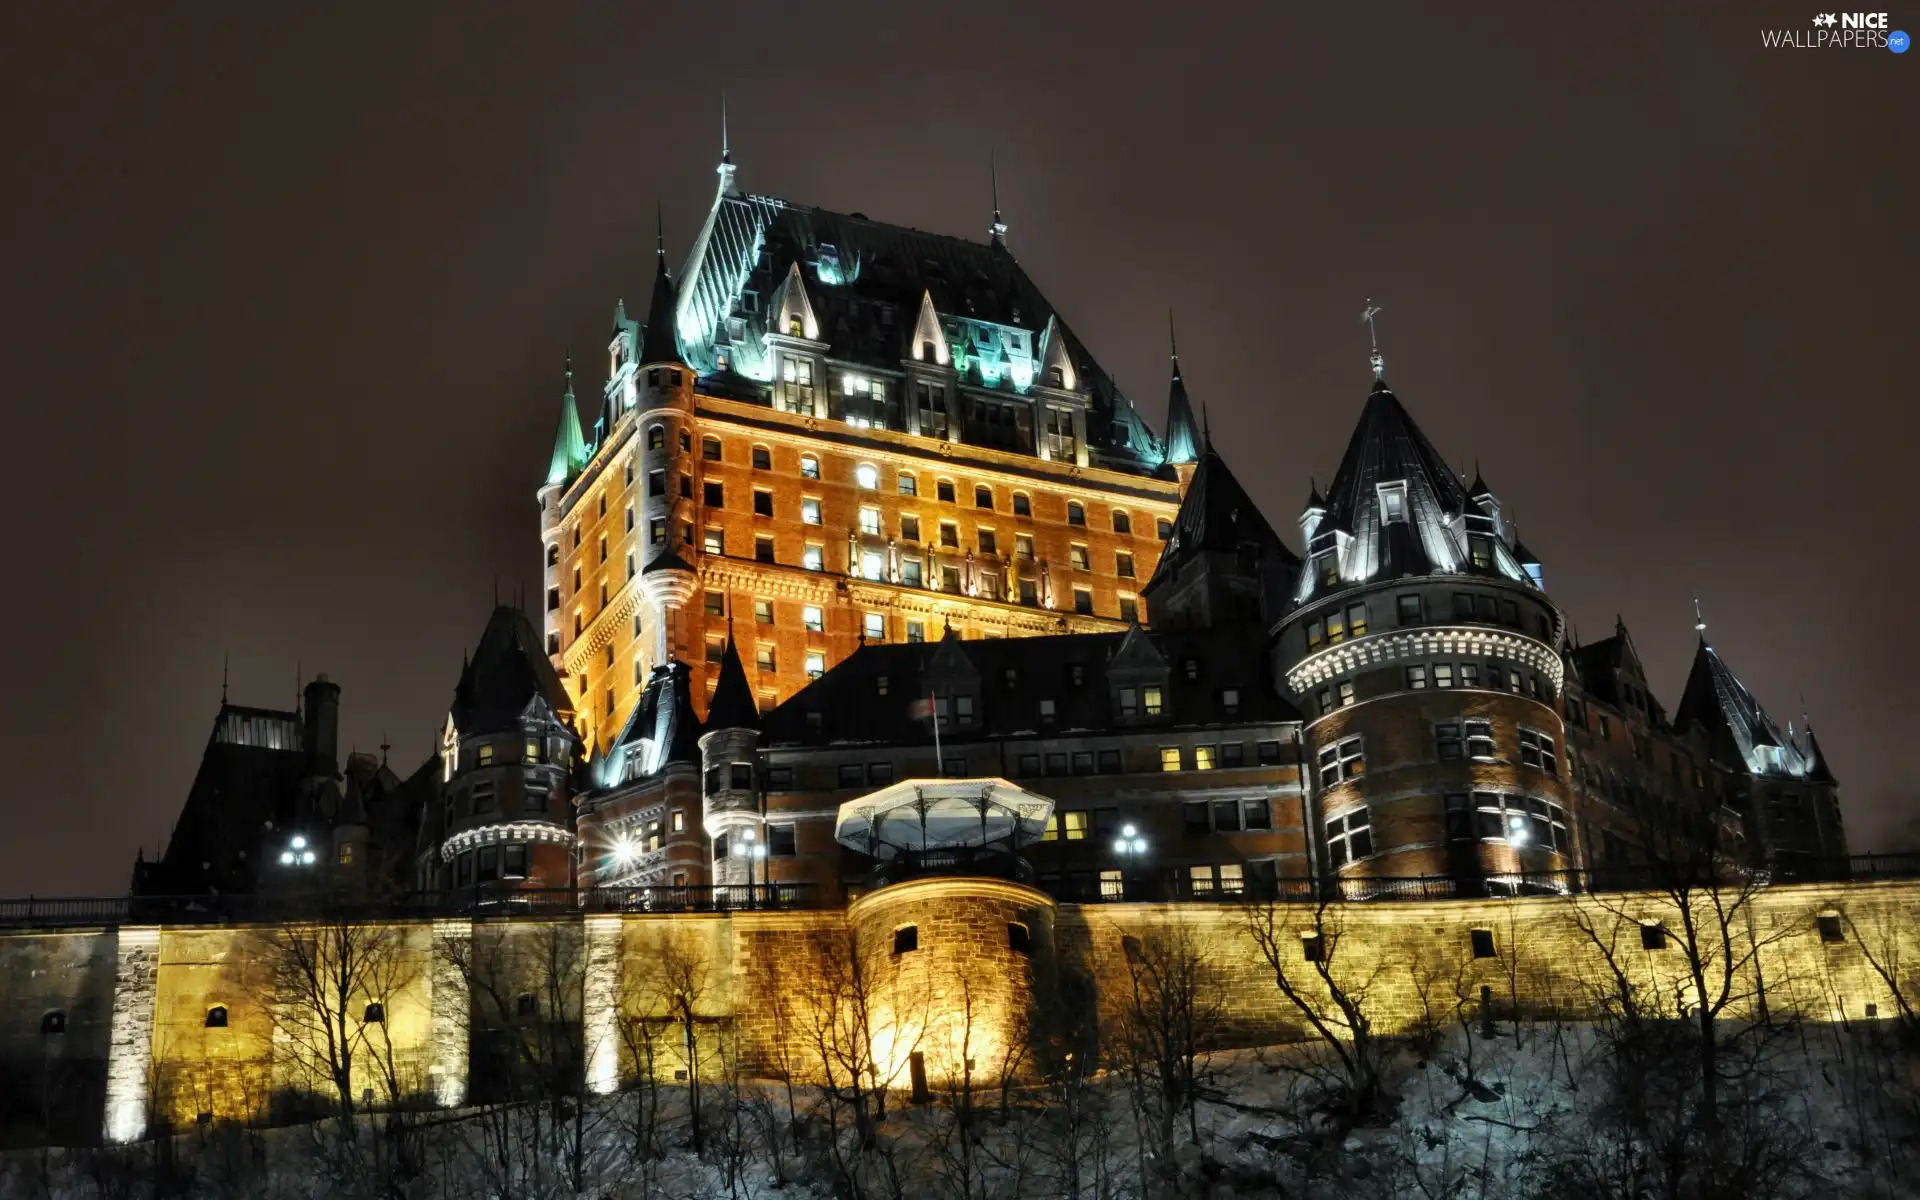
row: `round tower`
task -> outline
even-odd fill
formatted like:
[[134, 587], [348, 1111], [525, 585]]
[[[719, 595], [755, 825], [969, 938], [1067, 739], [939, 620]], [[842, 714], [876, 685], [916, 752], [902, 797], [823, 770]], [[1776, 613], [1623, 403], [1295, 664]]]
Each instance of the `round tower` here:
[[699, 739], [702, 764], [703, 827], [711, 841], [713, 856], [712, 883], [733, 886], [764, 881], [765, 827], [759, 804], [757, 757], [760, 719], [733, 637], [729, 634], [703, 735]]
[[932, 1085], [970, 1073], [976, 1082], [994, 1079], [1005, 1063], [1025, 1057], [1016, 1041], [1029, 1035], [1036, 965], [1052, 961], [1056, 907], [1052, 898], [1025, 882], [1030, 874], [1017, 849], [1043, 836], [1053, 801], [996, 778], [908, 780], [841, 805], [835, 835], [842, 845], [877, 860], [871, 887], [846, 910], [854, 951], [872, 983], [873, 1039], [878, 1074], [897, 1088], [923, 1079]]
[[656, 275], [634, 379], [634, 402], [640, 472], [644, 480], [643, 531], [645, 542], [642, 588], [649, 602], [656, 632], [653, 662], [656, 666], [673, 658], [672, 615], [689, 601], [697, 585], [697, 576], [688, 558], [694, 551], [686, 532], [691, 529], [692, 496], [696, 448], [692, 406], [694, 373], [684, 360], [674, 327], [675, 297], [662, 242], [657, 245]]
[[1563, 762], [1561, 616], [1540, 585], [1540, 574], [1482, 480], [1465, 489], [1388, 388], [1377, 352], [1374, 387], [1327, 497], [1315, 490], [1300, 520], [1308, 551], [1272, 647], [1276, 677], [1304, 715], [1304, 764], [1314, 804], [1316, 875], [1359, 892], [1385, 885], [1359, 881], [1450, 875], [1474, 890], [1556, 890], [1570, 885], [1563, 873], [1577, 866], [1575, 796]]

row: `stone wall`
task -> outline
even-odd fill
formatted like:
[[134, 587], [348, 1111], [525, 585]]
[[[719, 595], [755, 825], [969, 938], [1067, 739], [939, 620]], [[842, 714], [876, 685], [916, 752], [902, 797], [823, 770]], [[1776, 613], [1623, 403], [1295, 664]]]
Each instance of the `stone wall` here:
[[[1650, 893], [1504, 900], [1260, 906], [1221, 904], [1059, 906], [1028, 888], [987, 880], [940, 879], [879, 889], [844, 910], [400, 922], [380, 927], [394, 958], [381, 991], [384, 1030], [364, 1026], [363, 996], [353, 1003], [355, 1033], [389, 1038], [402, 1072], [445, 1106], [466, 1102], [489, 1039], [524, 1036], [532, 1021], [562, 1030], [592, 1088], [610, 1091], [636, 1076], [644, 1033], [652, 1038], [655, 1077], [730, 1071], [815, 1078], [848, 1038], [843, 1010], [857, 1001], [877, 1015], [872, 1065], [903, 1089], [912, 1052], [921, 1052], [931, 1083], [974, 1058], [984, 1074], [1019, 1035], [1031, 990], [1028, 964], [1052, 959], [1094, 982], [1103, 1020], [1113, 1020], [1129, 991], [1129, 957], [1173, 944], [1202, 963], [1224, 1045], [1306, 1036], [1301, 1012], [1283, 998], [1254, 926], [1269, 920], [1280, 963], [1311, 1004], [1324, 1006], [1326, 987], [1306, 953], [1305, 935], [1319, 934], [1333, 982], [1358, 997], [1377, 1035], [1403, 1037], [1429, 1023], [1528, 1013], [1585, 1020], [1625, 979], [1643, 1001], [1672, 1016], [1698, 1001], [1687, 978], [1683, 914], [1673, 897]], [[140, 1138], [158, 1122], [260, 1117], [270, 1093], [314, 1086], [311, 1057], [298, 1054], [287, 998], [275, 996], [274, 926], [198, 926], [15, 934], [0, 937], [0, 994], [10, 1001], [0, 1033], [0, 1069], [21, 1082], [66, 1062], [76, 1089], [59, 1123], [20, 1109], [6, 1128], [14, 1142]], [[1727, 1013], [1850, 1022], [1894, 1015], [1889, 973], [1911, 1000], [1920, 994], [1920, 881], [1796, 885], [1694, 898], [1695, 923], [1714, 936], [1713, 901], [1730, 908], [1736, 1000]], [[916, 950], [894, 954], [895, 930], [915, 926]], [[1009, 922], [1028, 926], [1027, 954], [1008, 943]], [[386, 1094], [364, 1058], [354, 1084]], [[960, 1046], [966, 1004], [975, 1005], [974, 1044]], [[47, 1012], [65, 1014], [64, 1033], [40, 1033]], [[557, 994], [547, 977], [551, 960], [571, 982]], [[690, 1012], [697, 1048], [687, 1055], [683, 1035]], [[208, 1025], [213, 1008], [226, 1009], [226, 1025]]]

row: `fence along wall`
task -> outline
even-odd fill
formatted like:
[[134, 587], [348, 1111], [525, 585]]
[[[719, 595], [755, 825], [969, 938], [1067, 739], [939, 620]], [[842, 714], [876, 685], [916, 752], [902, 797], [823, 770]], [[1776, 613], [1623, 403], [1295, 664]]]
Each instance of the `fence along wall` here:
[[[390, 1048], [403, 1087], [448, 1106], [475, 1100], [468, 1083], [490, 1040], [527, 1019], [559, 1021], [574, 1030], [580, 1067], [593, 1091], [612, 1091], [632, 1079], [643, 1061], [636, 1023], [663, 1035], [688, 1013], [704, 1045], [695, 1069], [814, 1075], [819, 1070], [834, 974], [844, 1004], [849, 954], [864, 963], [891, 1032], [881, 1072], [905, 1087], [904, 1057], [953, 1023], [953, 1012], [908, 1012], [912, 1004], [952, 1007], [961, 991], [915, 979], [891, 954], [892, 925], [921, 915], [887, 914], [883, 939], [838, 910], [401, 922], [377, 927], [391, 960], [384, 994], [353, 999], [348, 1026]], [[273, 944], [282, 926], [129, 927], [0, 935], [0, 1073], [25, 1085], [58, 1078], [60, 1087], [23, 1087], [16, 1095], [47, 1097], [41, 1106], [17, 1100], [5, 1130], [12, 1142], [133, 1140], [157, 1124], [262, 1117], [274, 1095], [325, 1085], [301, 1045]], [[1295, 939], [1319, 929], [1342, 987], [1363, 990], [1375, 1033], [1395, 1037], [1479, 1003], [1485, 987], [1498, 1007], [1582, 1020], [1621, 975], [1671, 1013], [1692, 1000], [1675, 902], [1655, 892], [1565, 898], [1275, 906], [1274, 927]], [[1780, 885], [1754, 894], [1734, 911], [1733, 954], [1756, 964], [1769, 1012], [1831, 1023], [1894, 1015], [1893, 991], [1875, 961], [1912, 997], [1920, 993], [1920, 881]], [[1129, 941], [1181, 941], [1204, 962], [1226, 1042], [1249, 1043], [1305, 1036], [1247, 925], [1257, 907], [1196, 904], [1061, 906], [1051, 914], [1051, 938], [1035, 914], [1034, 961], [1088, 974], [1106, 1007], [1128, 992]], [[919, 921], [920, 938], [965, 940], [926, 959], [955, 974], [1003, 975], [1008, 970], [1006, 905], [974, 905], [957, 879], [945, 892], [954, 912]], [[687, 1066], [665, 1039], [655, 1046], [654, 1073], [666, 1080]], [[1290, 971], [1320, 996], [1304, 949], [1286, 944]], [[377, 1061], [362, 1059], [354, 1083], [385, 1097]], [[367, 1029], [365, 1004], [382, 1004], [382, 1029]], [[567, 975], [570, 996], [550, 994], [554, 971]], [[1642, 926], [1665, 927], [1666, 948], [1643, 936]], [[524, 995], [537, 995], [537, 1014], [519, 1009]], [[959, 939], [954, 920], [982, 923]], [[1025, 995], [994, 986], [972, 995]]]

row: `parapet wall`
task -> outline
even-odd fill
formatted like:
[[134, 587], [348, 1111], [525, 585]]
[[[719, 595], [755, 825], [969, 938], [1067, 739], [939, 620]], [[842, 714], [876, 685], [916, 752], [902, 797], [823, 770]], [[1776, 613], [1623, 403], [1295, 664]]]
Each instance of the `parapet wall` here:
[[[15, 1143], [134, 1139], [165, 1123], [275, 1117], [288, 1095], [325, 1091], [324, 1059], [310, 1050], [312, 1003], [299, 997], [288, 946], [344, 937], [364, 955], [346, 1012], [333, 1014], [359, 1049], [352, 1074], [357, 1095], [398, 1093], [446, 1105], [489, 1099], [485, 1081], [506, 1047], [536, 1028], [558, 1030], [592, 1091], [615, 1091], [649, 1068], [658, 1079], [732, 1072], [813, 1077], [858, 1066], [904, 1090], [913, 1053], [934, 1084], [972, 1059], [988, 1073], [1022, 1035], [1035, 963], [1090, 980], [1108, 1021], [1131, 993], [1131, 975], [1171, 950], [1195, 963], [1225, 1044], [1303, 1037], [1304, 1023], [1276, 986], [1274, 959], [1311, 1003], [1327, 991], [1305, 939], [1317, 933], [1327, 977], [1363, 1002], [1376, 1035], [1405, 1036], [1427, 1023], [1522, 1011], [1585, 1020], [1625, 982], [1656, 1011], [1678, 1016], [1696, 1002], [1681, 941], [1690, 914], [1712, 965], [1732, 958], [1740, 998], [1727, 1015], [1773, 1014], [1834, 1023], [1894, 1014], [1893, 985], [1920, 996], [1920, 881], [1785, 885], [1745, 894], [1698, 895], [1685, 913], [1673, 897], [1652, 892], [1474, 901], [1251, 905], [1217, 904], [1058, 906], [1032, 889], [990, 880], [941, 879], [884, 888], [841, 910], [423, 921], [364, 926], [154, 926], [0, 934], [0, 1069], [43, 1104], [15, 1103], [4, 1132]], [[896, 929], [915, 926], [914, 948], [896, 954]], [[1026, 926], [1026, 949], [1013, 945], [1013, 923]]]

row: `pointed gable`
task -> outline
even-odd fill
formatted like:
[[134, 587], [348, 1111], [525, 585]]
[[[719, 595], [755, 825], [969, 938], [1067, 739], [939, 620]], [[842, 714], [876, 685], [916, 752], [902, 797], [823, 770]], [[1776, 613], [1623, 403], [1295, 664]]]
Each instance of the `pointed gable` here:
[[1164, 679], [1169, 670], [1169, 664], [1152, 637], [1137, 623], [1132, 623], [1107, 664], [1107, 672], [1110, 678], [1118, 682], [1152, 681]]
[[[1057, 316], [1050, 316], [1041, 340], [1042, 368], [1040, 378], [1044, 385], [1067, 391], [1078, 390], [1080, 377], [1067, 351], [1065, 335]], [[925, 309], [926, 316], [932, 316], [929, 304]]]
[[1743, 766], [1750, 774], [1804, 778], [1811, 773], [1814, 761], [1787, 737], [1703, 636], [1698, 640], [1695, 656], [1673, 724], [1682, 733], [1696, 732], [1705, 738], [1712, 753], [1722, 764]]
[[729, 630], [715, 691], [709, 705], [706, 727], [709, 731], [723, 729], [757, 729], [759, 725], [759, 712], [733, 636]]
[[596, 787], [613, 787], [630, 780], [651, 777], [676, 764], [698, 768], [701, 758], [698, 742], [703, 729], [691, 702], [691, 674], [686, 664], [675, 660], [654, 668], [636, 706], [602, 758], [593, 765], [591, 773]]
[[1201, 449], [1201, 440], [1182, 375], [1178, 357], [1176, 352], [1172, 358], [1172, 364], [1166, 427], [1166, 461], [1172, 465], [1198, 462]]
[[1258, 558], [1276, 561], [1291, 566], [1299, 561], [1273, 529], [1218, 453], [1208, 447], [1199, 459], [1198, 466], [1177, 513], [1171, 538], [1165, 546], [1154, 574], [1143, 591], [1150, 590], [1164, 577], [1170, 579], [1182, 565], [1206, 551], [1238, 555], [1242, 549], [1251, 549]]
[[529, 705], [538, 699], [563, 722], [573, 711], [562, 685], [541, 646], [539, 637], [524, 611], [505, 605], [495, 607], [477, 648], [460, 677], [450, 715], [454, 727], [462, 738], [521, 729]]
[[816, 341], [820, 340], [820, 328], [797, 262], [791, 263], [786, 276], [773, 298], [771, 308], [775, 316], [773, 333]]
[[929, 361], [928, 354], [930, 349], [932, 364], [940, 366], [949, 366], [951, 361], [951, 351], [935, 311], [930, 291], [923, 290], [909, 346], [910, 356], [917, 361]]

